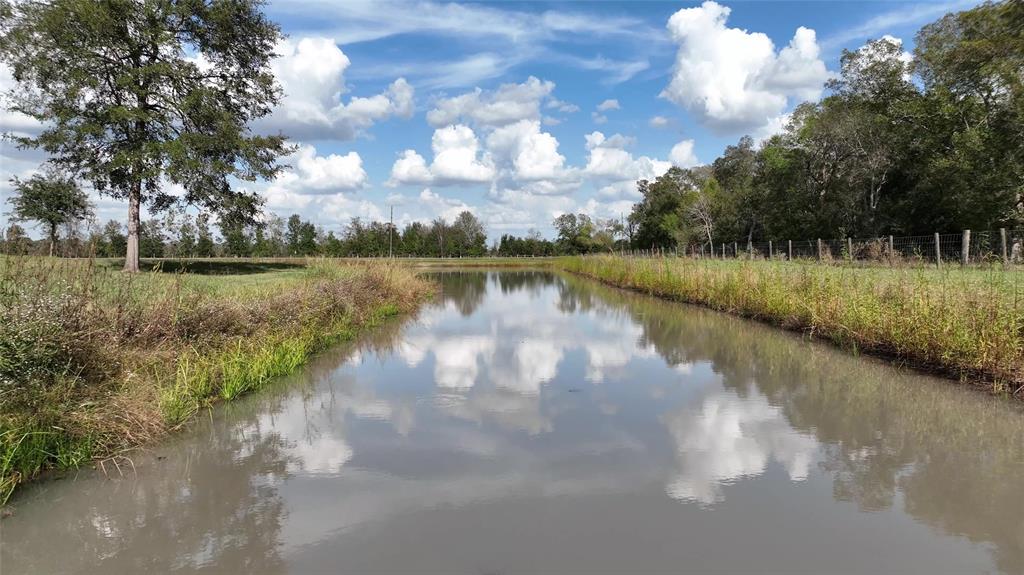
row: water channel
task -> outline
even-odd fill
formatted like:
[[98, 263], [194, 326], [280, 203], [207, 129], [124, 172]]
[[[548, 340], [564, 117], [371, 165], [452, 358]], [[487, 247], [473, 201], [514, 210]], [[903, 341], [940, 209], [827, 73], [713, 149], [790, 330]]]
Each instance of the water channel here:
[[609, 288], [586, 280], [540, 271], [448, 271], [435, 274], [443, 293], [415, 317], [389, 323], [360, 342], [328, 352], [269, 391], [210, 411], [188, 431], [133, 458], [136, 468], [91, 472], [31, 486], [15, 497], [13, 515], [0, 522], [0, 570], [4, 573], [505, 573], [1020, 573], [1024, 569], [1024, 414], [1018, 406], [958, 385], [896, 368], [757, 323]]

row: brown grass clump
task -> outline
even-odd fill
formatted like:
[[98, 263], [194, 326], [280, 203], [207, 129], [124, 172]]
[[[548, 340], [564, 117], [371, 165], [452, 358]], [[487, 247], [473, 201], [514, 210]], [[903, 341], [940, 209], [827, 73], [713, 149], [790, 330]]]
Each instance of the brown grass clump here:
[[389, 316], [413, 310], [432, 288], [409, 270], [384, 263], [353, 265], [315, 261], [300, 269], [258, 277], [147, 273], [131, 276], [89, 262], [30, 258], [0, 258], [0, 502], [5, 501], [16, 485], [48, 469], [73, 467], [91, 459], [111, 457], [157, 437], [188, 420], [199, 408], [221, 399], [233, 399], [297, 368], [311, 355]]
[[904, 268], [855, 268], [804, 262], [775, 262], [732, 260], [695, 260], [672, 258], [639, 259], [603, 256], [565, 258], [558, 263], [561, 268], [620, 287], [634, 289], [670, 299], [688, 302], [802, 331], [846, 347], [886, 355], [915, 366], [972, 381], [988, 382], [994, 390], [1024, 397], [1024, 273], [1000, 267], [932, 270]]

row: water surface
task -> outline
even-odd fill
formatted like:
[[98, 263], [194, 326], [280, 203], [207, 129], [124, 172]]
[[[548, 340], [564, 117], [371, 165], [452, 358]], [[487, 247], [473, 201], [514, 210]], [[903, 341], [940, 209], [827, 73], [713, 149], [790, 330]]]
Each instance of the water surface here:
[[1024, 569], [1024, 415], [1018, 407], [942, 381], [902, 371], [770, 328], [705, 310], [660, 301], [545, 272], [439, 272], [444, 294], [412, 320], [390, 324], [359, 345], [333, 350], [270, 392], [213, 411], [187, 433], [135, 460], [137, 471], [83, 472], [76, 477], [32, 486], [16, 498], [13, 515], [0, 523], [0, 570], [4, 573], [683, 573], [1018, 573]]

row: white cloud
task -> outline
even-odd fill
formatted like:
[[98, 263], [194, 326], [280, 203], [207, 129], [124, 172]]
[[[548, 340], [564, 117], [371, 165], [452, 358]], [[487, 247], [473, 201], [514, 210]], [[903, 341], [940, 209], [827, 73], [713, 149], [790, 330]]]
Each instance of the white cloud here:
[[663, 116], [655, 116], [650, 119], [648, 123], [651, 127], [658, 128], [666, 127], [669, 123], [669, 119]]
[[350, 60], [331, 38], [306, 37], [296, 41], [284, 40], [277, 47], [278, 58], [273, 61], [272, 68], [284, 92], [284, 97], [270, 117], [259, 121], [258, 127], [264, 131], [281, 131], [292, 137], [303, 139], [324, 139], [351, 140], [378, 121], [394, 116], [408, 118], [414, 112], [413, 89], [403, 77], [395, 80], [385, 92], [369, 97], [352, 97], [347, 105], [340, 100], [347, 91], [343, 74], [350, 64]]
[[479, 141], [472, 129], [464, 125], [452, 125], [435, 130], [432, 140], [434, 158], [429, 168], [423, 157], [411, 149], [403, 151], [398, 160], [394, 163], [388, 185], [394, 186], [408, 184], [427, 184], [446, 185], [490, 182], [496, 174], [491, 156], [485, 152], [481, 154]]
[[522, 120], [518, 122], [496, 129], [487, 137], [487, 149], [500, 163], [509, 169], [508, 175], [518, 181], [559, 180], [569, 179], [572, 175], [565, 167], [565, 157], [558, 153], [559, 141], [549, 133], [541, 131], [540, 121]]
[[555, 86], [553, 82], [540, 80], [531, 76], [521, 84], [512, 83], [504, 84], [492, 92], [486, 92], [478, 88], [473, 91], [455, 97], [438, 99], [434, 108], [427, 113], [427, 121], [434, 127], [444, 126], [460, 122], [471, 122], [480, 127], [496, 127], [528, 119], [540, 119], [541, 102], [551, 94]]
[[432, 140], [432, 147], [434, 154], [434, 160], [431, 166], [431, 172], [435, 181], [441, 183], [477, 183], [490, 181], [494, 176], [494, 169], [491, 159], [485, 152], [481, 158], [479, 152], [479, 142], [472, 129], [463, 125], [455, 125], [435, 130]]
[[550, 98], [545, 106], [546, 109], [552, 109], [564, 113], [574, 113], [580, 110], [579, 106], [553, 98]]
[[608, 119], [607, 116], [600, 114], [597, 112], [592, 112], [591, 114], [592, 120], [595, 124], [600, 125], [607, 123]]
[[669, 157], [672, 164], [681, 168], [688, 168], [696, 166], [700, 163], [694, 152], [694, 140], [689, 139], [681, 141], [674, 145], [670, 152]]
[[600, 111], [618, 110], [621, 109], [619, 103], [617, 99], [606, 99], [597, 106], [597, 110]]
[[829, 75], [820, 57], [814, 31], [803, 27], [798, 29], [788, 46], [777, 52], [771, 39], [765, 34], [725, 26], [731, 9], [709, 0], [698, 7], [679, 10], [670, 18], [667, 26], [673, 39], [679, 46], [670, 82], [660, 95], [694, 113], [701, 122], [721, 132], [755, 129], [783, 113], [789, 104], [790, 98], [817, 99]]
[[367, 181], [367, 175], [362, 166], [362, 160], [357, 152], [351, 151], [344, 155], [330, 154], [326, 156], [318, 156], [316, 148], [310, 145], [302, 145], [284, 161], [293, 167], [279, 175], [278, 181], [285, 183], [300, 192], [315, 193], [356, 190], [363, 187]]
[[589, 177], [620, 185], [603, 190], [605, 195], [613, 195], [629, 188], [639, 179], [653, 179], [663, 174], [671, 167], [671, 163], [643, 156], [635, 159], [626, 148], [632, 144], [634, 139], [617, 134], [607, 138], [602, 132], [596, 131], [585, 136], [588, 159], [585, 172]]

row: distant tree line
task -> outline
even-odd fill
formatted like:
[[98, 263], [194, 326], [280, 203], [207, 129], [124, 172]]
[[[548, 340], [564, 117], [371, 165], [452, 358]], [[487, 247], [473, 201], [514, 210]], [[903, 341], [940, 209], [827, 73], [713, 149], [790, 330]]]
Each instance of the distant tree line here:
[[1005, 1], [947, 15], [918, 32], [913, 57], [908, 59], [899, 43], [883, 37], [856, 51], [843, 51], [840, 75], [828, 83], [829, 95], [818, 102], [797, 106], [785, 130], [757, 146], [752, 138], [744, 137], [709, 165], [691, 169], [673, 168], [656, 180], [638, 182], [642, 200], [635, 205], [628, 221], [630, 245], [643, 249], [750, 240], [870, 237], [1018, 227], [1024, 223], [1024, 1]]

